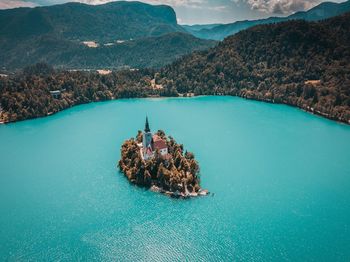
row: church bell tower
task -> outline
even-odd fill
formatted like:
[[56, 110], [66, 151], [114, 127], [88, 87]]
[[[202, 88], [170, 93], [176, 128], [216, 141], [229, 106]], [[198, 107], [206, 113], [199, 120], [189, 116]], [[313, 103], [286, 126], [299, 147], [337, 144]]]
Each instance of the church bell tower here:
[[152, 134], [149, 126], [148, 117], [146, 117], [145, 130], [144, 128], [143, 139], [143, 144], [144, 152], [147, 152], [147, 149], [150, 145], [151, 147], [152, 139]]

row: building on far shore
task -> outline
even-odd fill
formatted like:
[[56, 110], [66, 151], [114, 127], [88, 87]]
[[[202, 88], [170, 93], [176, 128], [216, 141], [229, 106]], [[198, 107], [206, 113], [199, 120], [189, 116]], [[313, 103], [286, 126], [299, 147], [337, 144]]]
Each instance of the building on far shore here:
[[100, 70], [96, 70], [98, 74], [103, 75], [107, 75], [112, 73], [112, 71], [111, 70], [103, 69], [98, 69]]
[[58, 99], [61, 97], [61, 90], [52, 90], [54, 91], [50, 91], [50, 95], [51, 94], [53, 98]]
[[141, 150], [142, 155], [145, 160], [151, 159], [154, 155], [157, 150], [159, 151], [159, 152], [162, 156], [166, 156], [168, 153], [168, 148], [165, 140], [156, 134], [152, 135], [151, 131], [149, 126], [148, 117], [146, 117], [145, 130], [144, 128], [143, 137], [143, 141], [142, 145]]

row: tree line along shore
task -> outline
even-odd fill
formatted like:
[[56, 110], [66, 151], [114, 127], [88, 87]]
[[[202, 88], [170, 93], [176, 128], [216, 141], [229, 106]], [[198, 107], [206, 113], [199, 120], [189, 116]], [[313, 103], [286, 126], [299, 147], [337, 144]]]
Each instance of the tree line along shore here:
[[55, 70], [44, 64], [37, 64], [26, 68], [20, 72], [6, 76], [0, 76], [0, 122], [11, 122], [49, 115], [78, 104], [124, 98], [149, 97], [176, 97], [184, 94], [203, 95], [230, 95], [274, 103], [288, 104], [330, 119], [350, 124], [350, 13], [319, 22], [291, 21], [275, 24], [256, 26], [227, 38], [216, 47], [186, 56], [159, 70], [149, 69], [116, 71], [105, 75], [93, 72]]

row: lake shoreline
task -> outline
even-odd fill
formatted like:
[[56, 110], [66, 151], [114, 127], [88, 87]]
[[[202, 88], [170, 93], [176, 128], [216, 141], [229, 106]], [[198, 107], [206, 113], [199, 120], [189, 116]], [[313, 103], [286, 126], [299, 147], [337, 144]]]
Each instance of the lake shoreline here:
[[267, 99], [263, 98], [237, 94], [238, 95], [213, 94], [215, 95], [197, 95], [192, 94], [189, 96], [184, 95], [180, 96], [154, 96], [154, 95], [143, 97], [120, 98], [116, 98], [98, 101], [91, 101], [84, 103], [80, 103], [73, 105], [67, 107], [62, 109], [55, 112], [50, 112], [46, 115], [42, 115], [34, 117], [31, 117], [19, 120], [9, 121], [0, 117], [0, 125], [4, 125], [17, 122], [36, 119], [37, 118], [48, 117], [60, 112], [74, 107], [80, 105], [88, 104], [93, 103], [104, 102], [118, 100], [141, 99], [156, 99], [179, 98], [183, 98], [183, 99], [200, 97], [207, 96], [218, 96], [237, 97], [245, 99], [268, 103], [273, 104], [278, 104], [285, 105], [300, 109], [305, 112], [325, 118], [336, 122], [345, 124], [350, 125], [350, 119], [348, 120], [341, 118], [339, 118], [333, 115], [329, 115], [328, 113], [322, 112], [313, 108], [308, 106], [306, 107], [299, 106], [295, 104], [289, 103], [286, 101], [281, 102], [277, 102], [272, 99]]

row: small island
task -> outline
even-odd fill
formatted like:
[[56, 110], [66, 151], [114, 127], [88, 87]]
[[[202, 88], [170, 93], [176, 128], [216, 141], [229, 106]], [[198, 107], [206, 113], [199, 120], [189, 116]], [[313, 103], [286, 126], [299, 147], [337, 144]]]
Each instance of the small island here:
[[166, 136], [165, 132], [160, 130], [153, 135], [150, 129], [147, 116], [146, 120], [144, 132], [138, 131], [136, 138], [132, 138], [124, 142], [121, 149], [121, 158], [118, 164], [120, 169], [131, 183], [144, 187], [149, 188], [153, 191], [163, 193], [172, 197], [179, 197], [184, 198], [208, 195], [210, 193], [206, 190], [201, 189], [200, 184], [199, 167], [198, 163], [195, 159], [194, 154], [184, 150], [183, 145], [179, 144], [170, 136]]

